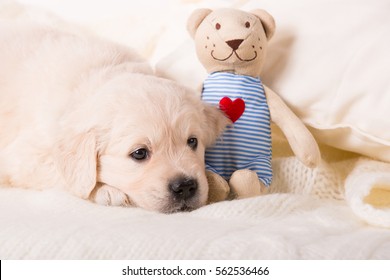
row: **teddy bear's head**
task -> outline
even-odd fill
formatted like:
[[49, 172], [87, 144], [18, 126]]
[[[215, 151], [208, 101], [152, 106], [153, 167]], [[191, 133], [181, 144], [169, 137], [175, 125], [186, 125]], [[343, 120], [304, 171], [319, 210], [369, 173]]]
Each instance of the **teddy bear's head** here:
[[226, 71], [242, 75], [259, 76], [263, 65], [267, 49], [268, 41], [273, 35], [275, 28], [275, 23], [273, 17], [264, 10], [255, 10], [250, 13], [235, 9], [219, 9], [214, 11], [207, 9], [198, 9], [193, 12], [189, 18], [187, 26], [190, 35], [194, 38], [197, 54], [200, 61], [209, 73], [220, 71]]

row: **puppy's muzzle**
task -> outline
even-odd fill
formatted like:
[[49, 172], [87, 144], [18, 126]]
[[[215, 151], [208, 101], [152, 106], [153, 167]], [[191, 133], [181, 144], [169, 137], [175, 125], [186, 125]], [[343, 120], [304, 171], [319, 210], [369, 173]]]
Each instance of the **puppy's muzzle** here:
[[184, 201], [194, 197], [197, 192], [198, 187], [198, 183], [196, 179], [181, 176], [172, 180], [169, 184], [169, 189], [171, 193], [176, 200], [180, 200]]

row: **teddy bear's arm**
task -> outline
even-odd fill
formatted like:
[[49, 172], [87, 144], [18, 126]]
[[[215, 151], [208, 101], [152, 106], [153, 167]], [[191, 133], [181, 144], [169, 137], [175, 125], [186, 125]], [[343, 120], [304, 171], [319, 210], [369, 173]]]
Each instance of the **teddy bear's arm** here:
[[278, 125], [285, 135], [294, 153], [302, 163], [309, 167], [315, 167], [319, 164], [321, 157], [319, 148], [314, 138], [310, 132], [302, 122], [291, 110], [277, 94], [266, 86], [264, 86], [272, 121], [277, 125]]

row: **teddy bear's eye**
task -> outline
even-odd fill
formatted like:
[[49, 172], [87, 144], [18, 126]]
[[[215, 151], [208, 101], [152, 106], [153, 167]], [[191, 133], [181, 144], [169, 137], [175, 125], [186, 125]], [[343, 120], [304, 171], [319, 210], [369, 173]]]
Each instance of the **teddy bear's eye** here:
[[249, 21], [245, 22], [245, 27], [248, 28], [250, 27], [250, 23], [248, 22]]
[[215, 27], [218, 31], [221, 27], [222, 26], [218, 23], [216, 23]]

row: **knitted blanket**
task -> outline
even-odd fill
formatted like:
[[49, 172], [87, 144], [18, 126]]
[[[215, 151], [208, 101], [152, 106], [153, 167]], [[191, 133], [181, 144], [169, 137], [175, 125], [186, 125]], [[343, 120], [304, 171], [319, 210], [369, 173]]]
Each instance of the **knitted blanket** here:
[[[356, 216], [369, 224], [383, 227], [390, 228], [390, 164], [370, 159], [356, 154], [350, 153], [325, 146], [321, 146], [322, 155], [324, 159], [318, 168], [312, 169], [307, 168], [300, 163], [294, 158], [281, 158], [274, 160], [275, 179], [271, 193], [281, 192], [307, 194], [313, 195], [319, 198], [328, 198], [343, 201], [349, 206]], [[278, 140], [277, 134], [274, 143], [278, 142], [274, 148], [278, 151], [278, 144], [283, 146], [279, 152], [279, 156], [289, 154], [286, 141], [282, 144]]]

